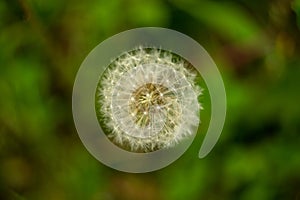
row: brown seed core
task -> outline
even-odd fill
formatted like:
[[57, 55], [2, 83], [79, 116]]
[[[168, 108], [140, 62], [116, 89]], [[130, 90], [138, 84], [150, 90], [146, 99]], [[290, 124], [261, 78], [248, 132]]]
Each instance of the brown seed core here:
[[148, 83], [144, 85], [143, 85], [135, 90], [132, 94], [130, 103], [129, 104], [131, 114], [135, 119], [135, 123], [140, 126], [144, 127], [149, 125], [151, 120], [151, 113], [156, 110], [162, 109], [168, 102], [167, 101], [170, 97], [174, 97], [174, 93], [164, 86], [159, 84]]

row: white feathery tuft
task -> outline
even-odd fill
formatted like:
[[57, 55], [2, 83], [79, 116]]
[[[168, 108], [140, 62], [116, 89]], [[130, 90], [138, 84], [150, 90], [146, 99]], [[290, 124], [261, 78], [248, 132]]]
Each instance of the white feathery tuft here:
[[101, 76], [96, 93], [96, 107], [99, 121], [108, 131], [107, 135], [117, 145], [135, 152], [148, 152], [173, 146], [185, 138], [193, 134], [192, 128], [199, 125], [200, 120], [200, 112], [201, 106], [198, 101], [198, 97], [201, 93], [201, 88], [195, 84], [196, 70], [189, 67], [187, 61], [169, 52], [154, 48], [139, 48], [131, 52], [127, 52], [116, 59]]

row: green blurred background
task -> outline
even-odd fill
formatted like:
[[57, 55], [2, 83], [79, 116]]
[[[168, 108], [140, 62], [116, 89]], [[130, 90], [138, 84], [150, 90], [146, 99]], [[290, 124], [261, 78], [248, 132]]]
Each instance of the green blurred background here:
[[[136, 199], [192, 199], [220, 199], [265, 200], [300, 199], [300, 89], [300, 0], [278, 0], [266, 1], [226, 0], [176, 0], [172, 1], [148, 0], [71, 1], [51, 0], [0, 0], [0, 7], [0, 199], [63, 199], [89, 199], [93, 200]], [[192, 145], [180, 159], [162, 170], [145, 174], [131, 174], [115, 171], [103, 165], [90, 155], [79, 139], [72, 118], [71, 100], [72, 88], [76, 73], [82, 61], [94, 47], [107, 38], [122, 31], [143, 26], [156, 26], [174, 29], [192, 37], [204, 47], [215, 61], [223, 76], [228, 98], [228, 110], [224, 130], [219, 141], [211, 153], [205, 159], [198, 159], [197, 155], [209, 121], [209, 94], [205, 90], [202, 101], [205, 108], [201, 114], [202, 124]]]

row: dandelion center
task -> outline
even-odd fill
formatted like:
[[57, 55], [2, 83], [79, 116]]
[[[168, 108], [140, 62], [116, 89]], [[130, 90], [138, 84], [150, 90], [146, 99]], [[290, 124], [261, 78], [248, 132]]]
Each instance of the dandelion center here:
[[169, 90], [169, 89], [162, 85], [150, 83], [141, 86], [135, 90], [132, 94], [132, 98], [136, 100], [130, 102], [129, 106], [130, 108], [130, 112], [133, 114], [135, 123], [140, 127], [144, 127], [149, 126], [155, 115], [156, 114], [160, 112], [168, 106], [168, 101], [171, 99], [176, 99], [175, 93]]

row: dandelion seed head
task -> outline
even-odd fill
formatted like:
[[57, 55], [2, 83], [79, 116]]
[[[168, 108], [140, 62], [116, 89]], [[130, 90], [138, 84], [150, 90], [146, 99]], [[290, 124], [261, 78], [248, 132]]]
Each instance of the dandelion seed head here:
[[190, 67], [184, 67], [189, 64], [184, 59], [170, 52], [154, 48], [139, 48], [130, 52], [126, 52], [113, 61], [101, 77], [96, 92], [96, 106], [97, 116], [100, 124], [106, 131], [108, 137], [117, 145], [124, 149], [136, 152], [147, 152], [161, 149], [171, 147], [192, 134], [192, 127], [198, 126], [199, 122], [199, 113], [201, 106], [198, 101], [198, 97], [201, 93], [201, 89], [195, 82], [195, 78], [198, 74]]

